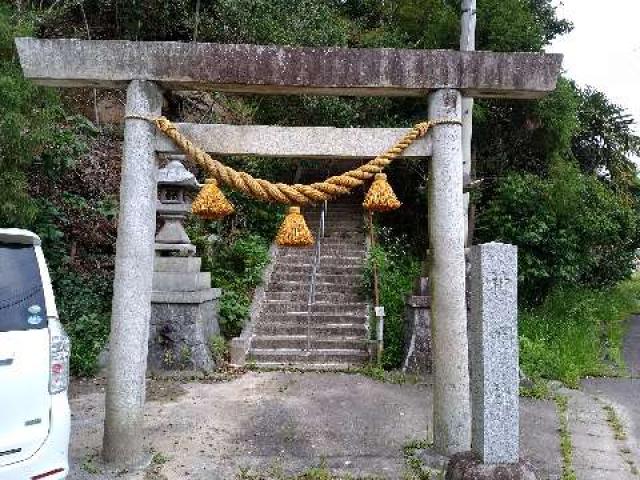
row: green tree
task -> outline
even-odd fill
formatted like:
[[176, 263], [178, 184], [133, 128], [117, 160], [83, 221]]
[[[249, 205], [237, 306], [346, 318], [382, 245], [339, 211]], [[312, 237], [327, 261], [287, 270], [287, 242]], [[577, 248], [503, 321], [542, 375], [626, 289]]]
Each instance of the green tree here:
[[636, 183], [636, 165], [631, 161], [630, 155], [640, 155], [640, 138], [632, 131], [633, 118], [621, 106], [613, 104], [603, 93], [591, 88], [587, 88], [578, 92], [580, 104], [577, 113], [578, 128], [571, 141], [571, 150], [583, 171], [600, 175], [608, 174], [614, 183], [632, 185]]
[[28, 170], [32, 163], [41, 157], [50, 142], [55, 139], [56, 123], [62, 116], [60, 105], [56, 98], [48, 91], [36, 87], [30, 82], [24, 80], [15, 59], [13, 40], [14, 36], [29, 35], [32, 31], [32, 25], [28, 18], [16, 15], [7, 5], [0, 5], [0, 91], [2, 95], [0, 106], [0, 225], [27, 226], [35, 220], [38, 210], [36, 205], [28, 193]]
[[547, 178], [524, 173], [514, 173], [503, 179], [480, 215], [478, 233], [482, 242], [495, 240], [515, 244], [519, 249], [519, 277], [521, 298], [528, 303], [537, 303], [543, 300], [548, 292], [557, 287], [598, 287], [612, 285], [630, 275], [633, 270], [636, 251], [640, 246], [640, 213], [636, 201], [627, 193], [616, 191], [593, 175], [581, 173], [575, 164], [556, 160]]

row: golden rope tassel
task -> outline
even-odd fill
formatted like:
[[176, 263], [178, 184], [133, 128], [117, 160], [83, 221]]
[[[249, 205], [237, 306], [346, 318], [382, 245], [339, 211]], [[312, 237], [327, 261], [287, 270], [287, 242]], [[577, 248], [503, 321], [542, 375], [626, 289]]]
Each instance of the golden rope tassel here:
[[232, 214], [235, 210], [233, 206], [227, 199], [219, 188], [215, 179], [209, 177], [201, 189], [196, 198], [192, 204], [192, 213], [202, 218], [209, 220], [218, 220], [228, 215]]
[[377, 173], [375, 178], [364, 199], [363, 206], [368, 210], [374, 212], [387, 212], [399, 208], [401, 204], [387, 180], [387, 174]]
[[304, 218], [300, 212], [300, 208], [294, 206], [290, 208], [279, 229], [276, 238], [276, 243], [280, 246], [304, 247], [314, 245], [314, 238], [306, 223]]

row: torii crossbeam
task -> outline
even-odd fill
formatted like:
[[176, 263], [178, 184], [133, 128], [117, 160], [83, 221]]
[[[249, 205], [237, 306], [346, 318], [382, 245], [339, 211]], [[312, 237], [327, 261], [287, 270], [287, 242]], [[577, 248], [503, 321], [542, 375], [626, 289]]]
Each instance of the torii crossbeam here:
[[[562, 58], [559, 54], [468, 52], [434, 50], [317, 48], [163, 42], [52, 40], [20, 38], [16, 42], [24, 75], [38, 84], [61, 87], [127, 88], [127, 116], [157, 116], [161, 114], [163, 89], [204, 90], [243, 93], [429, 97], [429, 119], [461, 119], [461, 93], [469, 97], [538, 98], [555, 89]], [[156, 172], [156, 152], [172, 150], [166, 140], [156, 137], [155, 127], [141, 118], [126, 118], [114, 289], [110, 359], [103, 454], [106, 460], [124, 467], [138, 464], [144, 456], [142, 429], [155, 226]], [[431, 156], [429, 198], [429, 224], [431, 259], [434, 386], [434, 437], [436, 449], [447, 455], [470, 449], [470, 425], [468, 347], [466, 319], [463, 188], [461, 125], [449, 124], [435, 126], [429, 136], [406, 152], [408, 156]], [[201, 141], [213, 153], [244, 153], [267, 156], [350, 157], [363, 158], [374, 157], [394, 134], [393, 129], [362, 129], [359, 141], [371, 142], [371, 147], [356, 144], [348, 129], [317, 129], [315, 134], [331, 136], [332, 143], [314, 139], [308, 143], [298, 141], [308, 128], [208, 126], [182, 125], [201, 139], [250, 128], [250, 134], [224, 142], [221, 137]]]

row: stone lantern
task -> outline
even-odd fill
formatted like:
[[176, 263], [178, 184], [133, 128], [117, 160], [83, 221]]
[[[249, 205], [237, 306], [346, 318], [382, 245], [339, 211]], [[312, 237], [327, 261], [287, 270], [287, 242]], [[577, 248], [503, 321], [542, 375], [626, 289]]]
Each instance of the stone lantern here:
[[199, 187], [195, 178], [176, 157], [172, 156], [166, 166], [158, 170], [158, 187], [157, 214], [160, 227], [155, 239], [155, 252], [152, 299], [152, 309], [149, 340], [148, 365], [151, 371], [197, 370], [212, 371], [216, 365], [209, 349], [212, 337], [219, 334], [218, 317], [218, 301], [221, 291], [217, 288], [211, 288], [211, 276], [209, 272], [201, 272], [201, 258], [196, 256], [196, 248], [191, 242], [184, 228], [184, 223], [191, 209], [191, 202]]
[[191, 209], [192, 200], [199, 188], [194, 175], [185, 168], [181, 162], [172, 156], [168, 164], [158, 171], [158, 183], [157, 215], [161, 226], [155, 238], [155, 248], [157, 253], [168, 252], [178, 252], [188, 255], [195, 255], [195, 246], [192, 245], [183, 225]]

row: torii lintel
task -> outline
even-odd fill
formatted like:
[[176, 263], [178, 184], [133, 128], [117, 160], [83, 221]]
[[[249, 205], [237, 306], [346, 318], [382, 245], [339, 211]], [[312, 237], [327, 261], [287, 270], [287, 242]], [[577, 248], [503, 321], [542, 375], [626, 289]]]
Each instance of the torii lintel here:
[[124, 88], [132, 80], [147, 80], [155, 82], [165, 89], [196, 90], [213, 90], [227, 92], [269, 94], [305, 94], [346, 96], [424, 96], [430, 91], [444, 88], [459, 89], [463, 95], [477, 97], [538, 98], [554, 90], [562, 61], [562, 55], [539, 53], [499, 53], [482, 51], [466, 52], [446, 50], [389, 49], [361, 49], [326, 47], [291, 47], [238, 44], [189, 43], [169, 42], [95, 41], [71, 39], [49, 39], [17, 38], [16, 43], [25, 77], [41, 85], [64, 87]]

